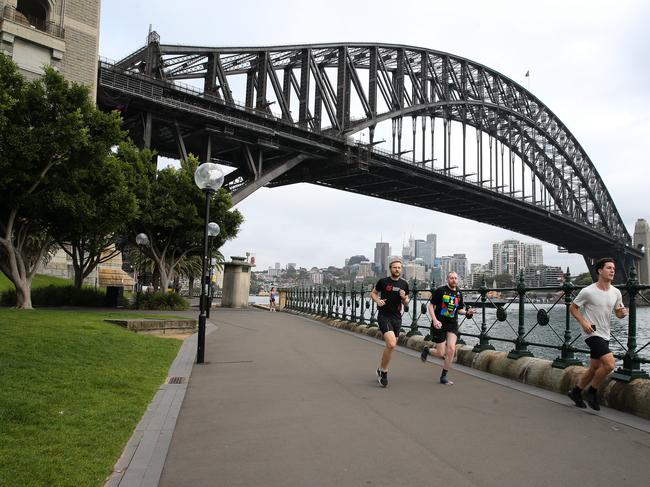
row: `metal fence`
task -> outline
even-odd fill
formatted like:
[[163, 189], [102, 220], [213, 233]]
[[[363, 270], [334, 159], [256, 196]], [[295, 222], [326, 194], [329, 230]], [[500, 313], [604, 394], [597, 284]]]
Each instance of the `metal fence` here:
[[[495, 350], [493, 343], [500, 342], [515, 345], [508, 353], [509, 358], [516, 359], [534, 355], [529, 347], [559, 351], [551, 366], [559, 368], [583, 364], [575, 353], [589, 353], [587, 349], [575, 345], [580, 336], [579, 330], [569, 311], [573, 299], [582, 287], [573, 285], [567, 271], [563, 285], [554, 287], [526, 287], [522, 273], [515, 288], [489, 288], [484, 283], [477, 289], [463, 289], [465, 304], [477, 308], [471, 318], [461, 316], [459, 324], [459, 343], [465, 343], [464, 338], [472, 339], [475, 343], [473, 351]], [[289, 288], [283, 290], [286, 294], [285, 308], [300, 312], [377, 327], [377, 306], [371, 298], [369, 289], [344, 286], [340, 287], [328, 286]], [[640, 284], [636, 277], [636, 273], [633, 268], [626, 284], [615, 286], [621, 290], [629, 309], [627, 328], [612, 327], [612, 341], [615, 357], [622, 360], [622, 366], [612, 375], [615, 379], [628, 382], [637, 378], [650, 378], [643, 369], [642, 364], [650, 364], [650, 336], [644, 344], [637, 344], [637, 307], [640, 302], [650, 305], [650, 301], [642, 292], [650, 289], [650, 285]], [[427, 334], [424, 339], [430, 339], [433, 329], [427, 311], [427, 304], [434, 288], [419, 288], [415, 282], [410, 289], [410, 302], [402, 318], [403, 328], [407, 328], [407, 336]], [[535, 296], [542, 293], [553, 297], [543, 303]], [[494, 298], [497, 294], [505, 296], [501, 301]]]

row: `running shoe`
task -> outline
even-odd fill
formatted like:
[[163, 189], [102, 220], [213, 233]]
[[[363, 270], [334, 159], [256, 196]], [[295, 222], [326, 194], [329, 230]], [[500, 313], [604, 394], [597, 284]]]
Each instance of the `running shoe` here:
[[426, 362], [428, 356], [430, 352], [428, 347], [424, 347], [421, 352], [420, 358], [422, 362]]
[[440, 377], [440, 383], [446, 385], [452, 385], [454, 384], [446, 375]]
[[590, 408], [594, 410], [598, 411], [600, 410], [599, 399], [598, 401], [597, 393], [589, 391], [587, 391], [586, 396], [586, 401]]
[[378, 377], [378, 382], [383, 386], [381, 387], [386, 387], [388, 383], [388, 378], [387, 380], [388, 373], [384, 371], [382, 371], [378, 368], [376, 372]]
[[586, 408], [586, 405], [580, 393], [576, 392], [573, 388], [568, 393], [568, 397], [573, 400], [573, 401], [577, 407], [582, 408]]

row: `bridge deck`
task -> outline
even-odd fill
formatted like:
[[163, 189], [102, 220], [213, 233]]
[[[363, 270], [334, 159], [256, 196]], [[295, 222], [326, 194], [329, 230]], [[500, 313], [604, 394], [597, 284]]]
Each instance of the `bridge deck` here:
[[206, 364], [194, 367], [159, 485], [229, 486], [430, 485], [532, 486], [561, 485], [645, 485], [647, 481], [650, 433], [607, 419], [607, 409], [600, 414], [571, 407], [561, 396], [542, 398], [525, 392], [520, 384], [496, 383], [454, 369], [451, 373], [455, 386], [443, 386], [436, 382], [441, 367], [436, 363], [423, 364], [410, 349], [394, 353], [388, 389], [377, 385], [375, 371], [381, 351], [380, 341], [343, 332], [298, 316], [260, 311], [215, 310], [212, 318], [219, 328], [206, 338]]

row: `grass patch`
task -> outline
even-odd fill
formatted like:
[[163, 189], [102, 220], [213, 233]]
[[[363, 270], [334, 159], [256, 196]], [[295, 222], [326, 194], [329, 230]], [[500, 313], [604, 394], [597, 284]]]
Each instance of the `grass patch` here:
[[[50, 286], [68, 286], [72, 284], [72, 280], [52, 276], [36, 274], [32, 282], [32, 289]], [[0, 272], [0, 293], [11, 290], [15, 292], [15, 287], [12, 282], [8, 279], [6, 275]]]
[[[101, 486], [152, 398], [162, 382], [180, 346], [180, 341], [134, 334], [118, 326], [102, 322], [106, 318], [135, 317], [130, 313], [113, 313], [70, 311], [0, 309], [0, 453], [0, 486]], [[143, 318], [156, 315], [136, 315]]]

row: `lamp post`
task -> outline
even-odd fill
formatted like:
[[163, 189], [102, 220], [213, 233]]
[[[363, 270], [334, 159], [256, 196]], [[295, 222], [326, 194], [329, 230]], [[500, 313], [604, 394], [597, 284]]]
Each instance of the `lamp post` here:
[[136, 236], [136, 243], [138, 247], [140, 256], [140, 260], [138, 274], [138, 278], [136, 284], [137, 289], [136, 300], [136, 309], [139, 309], [140, 301], [140, 295], [142, 287], [141, 278], [142, 280], [143, 257], [142, 246], [149, 246], [149, 241], [148, 237], [145, 233], [141, 233]]
[[224, 177], [223, 173], [217, 164], [207, 162], [198, 166], [195, 172], [194, 177], [196, 185], [205, 193], [205, 218], [202, 263], [201, 288], [200, 304], [199, 325], [197, 347], [197, 363], [202, 364], [204, 360], [205, 337], [206, 317], [205, 287], [206, 263], [208, 251], [208, 243], [210, 200], [211, 196], [222, 186]]
[[210, 240], [209, 251], [209, 264], [210, 266], [208, 284], [209, 288], [209, 292], [208, 303], [206, 310], [206, 317], [209, 318], [212, 305], [213, 297], [213, 287], [212, 283], [213, 269], [212, 254], [213, 256], [213, 245], [214, 237], [218, 236], [220, 232], [220, 228], [218, 224], [214, 222], [210, 222], [208, 225], [208, 235]]

